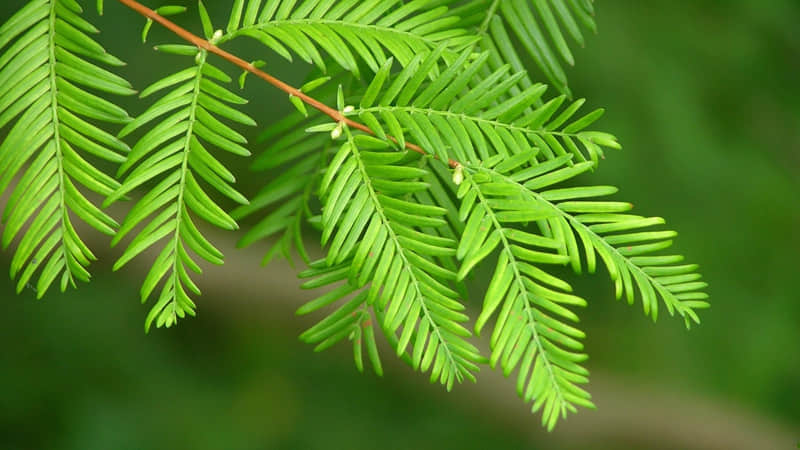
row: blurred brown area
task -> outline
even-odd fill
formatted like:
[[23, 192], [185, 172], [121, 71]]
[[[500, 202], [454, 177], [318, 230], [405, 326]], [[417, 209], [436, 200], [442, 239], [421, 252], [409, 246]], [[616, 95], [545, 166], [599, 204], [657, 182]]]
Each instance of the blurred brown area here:
[[[300, 292], [286, 263], [259, 267], [261, 248], [244, 251], [226, 249], [227, 265], [208, 268], [200, 283], [199, 316], [171, 329], [142, 333], [147, 306], [138, 303], [138, 289], [147, 261], [112, 275], [109, 268], [115, 254], [101, 236], [88, 234], [103, 259], [94, 266], [95, 280], [81, 289], [35, 301], [31, 290], [16, 296], [8, 277], [0, 277], [0, 449], [199, 449], [434, 448], [751, 449], [794, 448], [800, 440], [800, 299], [797, 283], [800, 248], [800, 113], [800, 4], [793, 0], [658, 2], [597, 2], [599, 32], [576, 55], [576, 67], [568, 70], [573, 93], [608, 111], [599, 126], [618, 135], [625, 148], [609, 155], [589, 181], [617, 185], [641, 214], [663, 216], [680, 234], [676, 249], [698, 264], [711, 286], [712, 308], [701, 315], [703, 323], [687, 332], [679, 320], [663, 316], [656, 325], [644, 318], [639, 307], [615, 301], [605, 273], [580, 278], [567, 276], [591, 305], [582, 313], [596, 411], [581, 411], [548, 435], [514, 394], [514, 382], [485, 368], [477, 385], [459, 386], [448, 394], [384, 353], [385, 378], [356, 373], [347, 344], [318, 355], [295, 338], [314, 318], [296, 318], [292, 312], [310, 294]], [[86, 1], [87, 16], [104, 31], [99, 39], [130, 65], [123, 72], [140, 89], [180, 66], [180, 60], [152, 53], [151, 44], [173, 39], [155, 27], [146, 46], [139, 41], [140, 18], [109, 0], [105, 17], [99, 19]], [[283, 96], [250, 79], [247, 95], [262, 99], [250, 105], [250, 113], [263, 125], [293, 110]], [[270, 70], [298, 83], [307, 69], [256, 53], [259, 47], [242, 46], [243, 54], [270, 61]], [[0, 4], [0, 23], [24, 2], [12, 1]], [[243, 190], [254, 194], [261, 179], [243, 176]], [[221, 246], [233, 247], [236, 235], [214, 235]], [[194, 1], [187, 15], [179, 20], [194, 24]], [[206, 2], [223, 15], [226, 2]], [[131, 103], [130, 111], [140, 113], [143, 104]], [[0, 267], [6, 267], [11, 253], [4, 252]], [[246, 161], [229, 161], [245, 171]]]

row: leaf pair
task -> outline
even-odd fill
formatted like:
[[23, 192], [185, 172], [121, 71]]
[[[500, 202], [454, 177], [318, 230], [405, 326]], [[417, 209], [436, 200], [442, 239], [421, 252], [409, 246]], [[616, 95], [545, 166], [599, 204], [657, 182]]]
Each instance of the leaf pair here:
[[601, 117], [603, 110], [596, 110], [580, 117], [574, 118], [584, 101], [579, 99], [561, 110], [565, 97], [560, 96], [536, 107], [547, 87], [539, 83], [516, 95], [510, 96], [510, 90], [520, 78], [522, 74], [509, 75], [507, 66], [484, 78], [474, 86], [470, 86], [476, 74], [484, 68], [489, 55], [484, 53], [471, 60], [472, 54], [465, 51], [441, 74], [428, 80], [425, 73], [440, 60], [441, 48], [430, 53], [417, 55], [408, 66], [395, 76], [391, 76], [392, 63], [388, 60], [367, 88], [359, 106], [354, 112], [379, 137], [394, 136], [402, 147], [406, 140], [412, 140], [443, 161], [453, 159], [464, 162], [477, 163], [497, 155], [517, 161], [520, 154], [530, 155], [531, 148], [538, 148], [538, 158], [550, 160], [570, 153], [578, 161], [592, 160], [596, 165], [603, 154], [602, 147], [620, 148], [613, 136], [585, 129]]
[[[708, 307], [707, 294], [701, 291], [707, 286], [696, 272], [697, 265], [681, 265], [682, 255], [662, 255], [658, 253], [670, 247], [677, 233], [670, 230], [649, 230], [664, 223], [664, 219], [656, 217], [649, 218], [625, 213], [633, 207], [630, 203], [597, 199], [617, 192], [617, 188], [609, 186], [587, 186], [560, 188], [555, 186], [592, 169], [591, 162], [569, 165], [570, 155], [558, 159], [525, 167], [510, 169], [506, 162], [488, 161], [472, 169], [477, 171], [476, 177], [488, 177], [491, 181], [481, 186], [481, 190], [504, 197], [499, 206], [512, 209], [512, 220], [535, 221], [542, 239], [557, 243], [558, 252], [577, 273], [581, 273], [584, 263], [590, 273], [595, 271], [598, 258], [604, 263], [616, 288], [617, 298], [624, 296], [632, 304], [638, 290], [645, 313], [657, 319], [659, 297], [671, 315], [676, 312], [686, 320], [687, 328], [691, 322], [700, 323], [695, 310]], [[480, 194], [462, 189], [462, 212], [478, 200]], [[480, 203], [499, 205], [497, 201], [489, 199]], [[524, 236], [532, 243], [541, 241], [530, 236]]]
[[499, 363], [507, 376], [519, 366], [517, 389], [526, 402], [533, 402], [532, 411], [542, 410], [542, 423], [549, 429], [576, 406], [593, 407], [589, 394], [578, 386], [588, 382], [588, 372], [581, 364], [587, 357], [582, 353], [584, 333], [566, 322], [578, 322], [578, 317], [569, 307], [586, 305], [586, 301], [573, 295], [569, 284], [544, 270], [542, 266], [570, 264], [577, 273], [581, 271], [584, 259], [589, 272], [594, 272], [599, 254], [617, 287], [617, 297], [625, 293], [631, 303], [638, 288], [645, 312], [657, 318], [659, 296], [672, 315], [675, 311], [688, 322], [697, 320], [695, 309], [707, 308], [705, 287], [694, 265], [675, 265], [682, 256], [655, 256], [651, 254], [670, 246], [674, 231], [639, 231], [663, 223], [663, 219], [628, 215], [631, 204], [595, 199], [615, 193], [618, 189], [608, 186], [557, 187], [592, 168], [591, 161], [570, 165], [571, 155], [540, 163], [528, 158], [506, 158], [498, 155], [475, 166], [465, 166], [458, 196], [461, 202], [458, 220], [466, 222], [456, 256], [463, 261], [458, 279], [463, 279], [479, 263], [499, 249], [496, 267], [485, 295], [482, 309], [475, 326], [477, 333], [496, 315], [495, 325], [490, 341], [492, 352], [490, 363], [494, 366]]
[[321, 219], [323, 244], [328, 244], [328, 254], [325, 263], [338, 280], [345, 281], [340, 287], [302, 307], [298, 313], [311, 312], [336, 301], [345, 296], [363, 289], [356, 297], [361, 303], [372, 307], [385, 333], [389, 337], [399, 357], [410, 350], [410, 362], [416, 370], [431, 371], [431, 381], [439, 381], [450, 389], [455, 382], [467, 378], [473, 380], [481, 358], [476, 348], [464, 340], [471, 334], [460, 323], [467, 320], [457, 294], [449, 285], [457, 275], [436, 262], [440, 259], [454, 255], [456, 241], [421, 231], [445, 225], [443, 208], [412, 201], [408, 197], [427, 188], [427, 183], [418, 180], [427, 173], [411, 164], [418, 157], [390, 150], [385, 142], [366, 136], [353, 136], [347, 131], [347, 140], [333, 157], [320, 183], [320, 194], [325, 201]]

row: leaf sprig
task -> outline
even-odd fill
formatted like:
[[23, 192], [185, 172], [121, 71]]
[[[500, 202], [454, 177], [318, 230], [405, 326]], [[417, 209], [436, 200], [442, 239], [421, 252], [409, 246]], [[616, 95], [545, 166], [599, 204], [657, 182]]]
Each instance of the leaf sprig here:
[[386, 142], [366, 136], [354, 136], [346, 129], [347, 140], [333, 157], [320, 183], [320, 194], [325, 201], [321, 219], [323, 245], [329, 244], [326, 264], [331, 267], [347, 262], [347, 281], [340, 290], [326, 294], [298, 311], [302, 314], [339, 299], [339, 295], [370, 285], [363, 302], [377, 309], [385, 333], [392, 335], [402, 328], [395, 350], [399, 356], [405, 353], [413, 338], [411, 362], [415, 369], [431, 370], [431, 381], [438, 380], [450, 389], [454, 382], [467, 378], [473, 380], [481, 358], [476, 348], [463, 339], [471, 334], [459, 323], [467, 320], [456, 292], [447, 286], [456, 274], [436, 264], [436, 257], [454, 255], [456, 241], [443, 238], [434, 239], [420, 229], [445, 226], [443, 208], [412, 202], [404, 198], [426, 188], [426, 184], [418, 180], [426, 171], [403, 162], [410, 156], [406, 153], [393, 151]]
[[[451, 14], [462, 18], [462, 26], [472, 25], [483, 38], [479, 45], [481, 49], [493, 53], [493, 70], [504, 64], [510, 64], [518, 73], [525, 69], [522, 55], [512, 43], [511, 35], [520, 42], [525, 55], [531, 59], [551, 84], [561, 93], [571, 97], [567, 77], [562, 64], [564, 62], [571, 66], [576, 62], [569, 45], [570, 40], [582, 47], [585, 43], [584, 32], [597, 33], [597, 26], [594, 19], [594, 8], [592, 0], [469, 0], [465, 2], [458, 0], [442, 0], [436, 3], [452, 6]], [[521, 89], [527, 89], [532, 83], [527, 76], [521, 80]]]
[[200, 184], [201, 180], [219, 193], [240, 204], [247, 204], [249, 200], [231, 186], [236, 177], [208, 150], [209, 146], [240, 156], [250, 156], [246, 138], [218, 118], [222, 117], [238, 124], [253, 126], [255, 121], [231, 105], [242, 105], [248, 101], [220, 85], [232, 81], [229, 76], [206, 60], [207, 54], [191, 46], [158, 46], [162, 51], [193, 56], [196, 62], [193, 66], [161, 79], [143, 91], [141, 96], [146, 97], [163, 90], [169, 91], [119, 133], [123, 137], [156, 121], [156, 125], [138, 140], [119, 172], [128, 174], [119, 188], [108, 197], [106, 205], [113, 203], [135, 189], [154, 180], [158, 182], [130, 211], [112, 242], [116, 244], [141, 223], [150, 218], [149, 222], [128, 245], [125, 251], [113, 267], [118, 270], [132, 259], [160, 241], [168, 240], [156, 259], [140, 291], [141, 299], [144, 303], [163, 279], [161, 292], [146, 319], [146, 330], [154, 321], [157, 327], [173, 325], [178, 318], [195, 314], [195, 305], [188, 293], [200, 294], [200, 290], [190, 277], [189, 270], [198, 273], [203, 272], [189, 252], [213, 264], [223, 264], [223, 254], [203, 236], [192, 219], [193, 214], [220, 228], [234, 230], [239, 227], [232, 217], [212, 199]]
[[[74, 221], [75, 216], [98, 231], [114, 236], [118, 223], [96, 206], [81, 189], [85, 189], [104, 196], [114, 191], [120, 184], [95, 165], [102, 162], [123, 163], [130, 147], [95, 124], [123, 124], [131, 120], [126, 111], [100, 95], [109, 94], [127, 96], [136, 93], [127, 81], [94, 63], [118, 67], [125, 64], [109, 53], [89, 35], [100, 32], [81, 16], [81, 7], [73, 1], [37, 0], [30, 2], [0, 27], [0, 88], [0, 128], [15, 121], [0, 147], [0, 194], [11, 188], [11, 193], [3, 214], [2, 246], [6, 249], [16, 237], [20, 236], [10, 269], [12, 278], [17, 278], [17, 293], [30, 285], [41, 298], [57, 279], [63, 292], [77, 280], [88, 282], [90, 277], [87, 267], [96, 257], [78, 234]], [[11, 183], [19, 175], [16, 185]], [[38, 272], [38, 281], [32, 282]]]

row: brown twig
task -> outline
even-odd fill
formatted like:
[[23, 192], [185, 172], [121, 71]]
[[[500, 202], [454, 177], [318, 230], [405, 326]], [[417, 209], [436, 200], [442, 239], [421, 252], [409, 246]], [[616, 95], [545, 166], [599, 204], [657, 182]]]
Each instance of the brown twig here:
[[[242, 69], [255, 75], [277, 88], [291, 95], [300, 99], [305, 103], [330, 117], [335, 121], [344, 123], [351, 127], [372, 135], [376, 134], [365, 125], [348, 118], [339, 111], [323, 103], [252, 65], [252, 64], [218, 47], [207, 40], [196, 35], [181, 27], [147, 7], [134, 0], [117, 0], [121, 3], [147, 18], [160, 24], [188, 42], [202, 49], [219, 56]], [[424, 155], [431, 154], [415, 144], [406, 142], [405, 148]], [[460, 163], [451, 159], [447, 162], [451, 168], [459, 167]], [[394, 142], [398, 142], [395, 138], [388, 136]]]

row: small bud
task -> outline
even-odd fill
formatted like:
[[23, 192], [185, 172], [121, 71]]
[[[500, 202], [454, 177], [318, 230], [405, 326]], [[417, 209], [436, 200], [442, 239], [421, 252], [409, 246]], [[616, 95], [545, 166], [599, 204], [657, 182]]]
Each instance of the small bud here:
[[217, 29], [212, 36], [210, 40], [210, 44], [215, 44], [221, 39], [223, 35], [223, 31], [221, 29]]
[[343, 130], [343, 126], [341, 122], [331, 131], [331, 138], [335, 140], [341, 137]]
[[351, 105], [347, 105], [342, 111], [343, 114], [347, 114], [351, 113], [355, 111], [355, 107]]
[[463, 172], [463, 167], [461, 164], [457, 164], [455, 168], [452, 178], [454, 184], [458, 186], [459, 185], [463, 182], [464, 177]]

